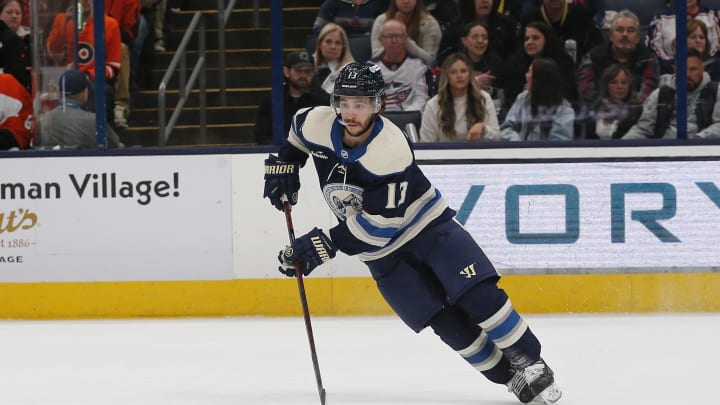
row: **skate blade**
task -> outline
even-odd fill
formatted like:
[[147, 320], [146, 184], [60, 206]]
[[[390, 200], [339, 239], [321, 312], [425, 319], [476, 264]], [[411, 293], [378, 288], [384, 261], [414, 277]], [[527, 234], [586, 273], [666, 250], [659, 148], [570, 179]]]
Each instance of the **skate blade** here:
[[562, 392], [558, 386], [554, 383], [553, 383], [540, 393], [531, 403], [532, 404], [547, 405], [556, 403], [562, 396]]

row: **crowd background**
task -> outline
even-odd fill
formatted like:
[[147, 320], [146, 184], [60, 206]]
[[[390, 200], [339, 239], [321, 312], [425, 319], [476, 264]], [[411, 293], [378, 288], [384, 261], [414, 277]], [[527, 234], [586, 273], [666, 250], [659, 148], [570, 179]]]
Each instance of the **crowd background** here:
[[[720, 139], [717, 82], [720, 78], [720, 26], [718, 19], [719, 0], [686, 0], [687, 35], [679, 50], [688, 49], [687, 71], [676, 77], [675, 0], [317, 0], [310, 2], [319, 7], [304, 51], [284, 52], [284, 129], [290, 116], [300, 108], [327, 103], [337, 71], [351, 61], [365, 61], [379, 65], [386, 80], [387, 115], [397, 117], [409, 112], [419, 141], [436, 142], [678, 138], [678, 128], [687, 127], [687, 138]], [[87, 80], [87, 98], [77, 108], [94, 114], [96, 93], [105, 95], [105, 125], [121, 135], [128, 126], [133, 104], [133, 91], [151, 87], [150, 69], [155, 53], [168, 51], [167, 19], [184, 6], [180, 0], [105, 0], [104, 89], [95, 89], [93, 0], [0, 0], [0, 67], [5, 85], [0, 88], [0, 148], [78, 147], [92, 143], [58, 144], [45, 141], [36, 124], [42, 116], [59, 107], [65, 113], [74, 103], [69, 88], [61, 88], [60, 77], [69, 70], [81, 71]], [[272, 115], [274, 98], [260, 100], [255, 128], [256, 144], [279, 143], [287, 133], [273, 134]], [[686, 125], [677, 125], [677, 113], [687, 106]], [[675, 103], [675, 93], [683, 95], [686, 103]], [[90, 127], [76, 133], [93, 133]], [[65, 114], [52, 114], [62, 120]]]
[[[141, 67], [151, 65], [154, 52], [165, 51], [165, 20], [168, 15], [182, 6], [182, 1], [164, 0], [104, 0], [104, 70], [96, 71], [95, 20], [92, 0], [0, 0], [0, 69], [5, 84], [0, 89], [0, 149], [15, 149], [65, 147], [79, 148], [96, 147], [94, 119], [77, 120], [74, 110], [95, 114], [95, 95], [104, 94], [106, 109], [103, 113], [110, 141], [108, 147], [122, 146], [114, 132], [128, 128], [128, 118], [131, 113], [132, 99], [131, 95], [135, 90], [150, 87], [150, 70]], [[74, 132], [66, 137], [58, 137], [45, 131], [54, 127], [65, 127]], [[95, 88], [96, 75], [102, 75], [106, 81], [102, 92]], [[87, 91], [87, 96], [80, 101], [79, 94]], [[41, 118], [45, 124], [39, 127], [37, 123]], [[73, 78], [71, 87], [67, 77]]]
[[[386, 81], [386, 110], [396, 116], [398, 112], [421, 112], [414, 124], [422, 142], [586, 140], [720, 138], [720, 109], [717, 92], [720, 26], [716, 1], [692, 0], [682, 2], [687, 19], [687, 36], [678, 50], [689, 57], [682, 62], [696, 70], [676, 74], [676, 2], [672, 0], [468, 0], [446, 1], [418, 0], [323, 0], [313, 26], [314, 35], [307, 40], [307, 52], [314, 55], [315, 74], [301, 93], [331, 92], [333, 74], [352, 60], [378, 64]], [[685, 125], [677, 125], [676, 85], [687, 85]], [[323, 103], [286, 95], [284, 107], [292, 112], [300, 108]], [[283, 137], [256, 126], [258, 144], [279, 143]], [[285, 73], [285, 87], [296, 88], [298, 83]], [[272, 120], [270, 116], [258, 114], [258, 122]], [[659, 112], [666, 116], [658, 122]], [[446, 59], [459, 65], [445, 64]], [[293, 72], [286, 62], [287, 73]]]

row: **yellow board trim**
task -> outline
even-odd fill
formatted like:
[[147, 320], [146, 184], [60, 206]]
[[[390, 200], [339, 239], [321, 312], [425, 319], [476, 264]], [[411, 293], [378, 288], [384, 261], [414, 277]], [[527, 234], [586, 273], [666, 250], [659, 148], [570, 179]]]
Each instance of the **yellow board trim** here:
[[[71, 319], [94, 318], [251, 316], [296, 316], [301, 314], [296, 279], [264, 279], [260, 280], [140, 282], [30, 283], [0, 283], [0, 319]], [[507, 292], [518, 311], [522, 313], [631, 312], [720, 312], [720, 273], [672, 273], [668, 274], [613, 274], [504, 276], [500, 284]], [[304, 279], [311, 314], [321, 316], [388, 315], [393, 312], [379, 294], [372, 279], [368, 278], [308, 278]]]

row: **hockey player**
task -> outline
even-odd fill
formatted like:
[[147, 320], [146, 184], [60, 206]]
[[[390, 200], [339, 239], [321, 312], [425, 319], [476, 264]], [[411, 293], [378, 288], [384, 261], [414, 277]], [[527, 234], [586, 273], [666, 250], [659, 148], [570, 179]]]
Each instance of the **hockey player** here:
[[384, 107], [384, 82], [378, 67], [370, 64], [351, 63], [342, 69], [335, 83], [331, 106], [302, 109], [294, 116], [288, 139], [276, 156], [270, 155], [265, 162], [265, 195], [277, 209], [282, 210], [285, 195], [293, 205], [297, 202], [299, 186], [299, 169], [312, 154], [324, 197], [340, 223], [326, 232], [315, 228], [279, 253], [280, 272], [291, 277], [295, 275], [294, 263], [298, 262], [304, 275], [335, 256], [337, 250], [357, 256], [366, 263], [383, 297], [405, 323], [417, 333], [429, 325], [443, 341], [492, 382], [504, 384], [523, 402], [555, 403], [562, 394], [554, 382], [553, 372], [541, 358], [541, 345], [526, 323], [515, 310], [505, 292], [496, 285], [500, 276], [467, 231], [454, 218], [455, 214], [417, 166], [410, 143], [398, 127], [380, 115]]

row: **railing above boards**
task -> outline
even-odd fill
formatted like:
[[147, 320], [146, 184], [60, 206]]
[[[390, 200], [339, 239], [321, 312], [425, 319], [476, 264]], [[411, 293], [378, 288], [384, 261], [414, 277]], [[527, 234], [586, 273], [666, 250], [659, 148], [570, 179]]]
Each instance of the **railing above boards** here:
[[[206, 92], [207, 88], [206, 73], [206, 23], [201, 11], [196, 11], [175, 53], [159, 86], [158, 100], [159, 146], [165, 147], [167, 142], [189, 96], [192, 92], [195, 82], [198, 81], [199, 93], [199, 117], [200, 135], [199, 144], [207, 143], [207, 99]], [[177, 68], [179, 72], [179, 99], [170, 118], [166, 123], [166, 98], [167, 86]], [[186, 50], [194, 32], [198, 27], [198, 59], [188, 79], [186, 79]]]

